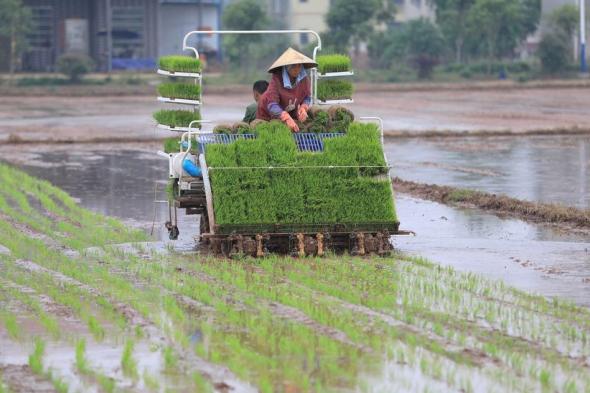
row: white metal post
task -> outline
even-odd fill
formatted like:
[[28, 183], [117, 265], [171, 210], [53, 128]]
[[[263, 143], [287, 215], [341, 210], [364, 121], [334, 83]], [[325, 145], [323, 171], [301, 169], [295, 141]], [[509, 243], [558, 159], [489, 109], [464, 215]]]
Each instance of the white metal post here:
[[580, 59], [580, 68], [582, 73], [588, 72], [586, 60], [586, 35], [585, 12], [585, 0], [580, 0]]

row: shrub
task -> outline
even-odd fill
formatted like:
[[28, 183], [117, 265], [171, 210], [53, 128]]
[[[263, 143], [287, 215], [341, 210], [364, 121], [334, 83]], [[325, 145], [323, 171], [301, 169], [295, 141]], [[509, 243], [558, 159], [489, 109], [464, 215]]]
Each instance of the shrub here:
[[333, 72], [343, 72], [350, 71], [352, 68], [351, 58], [345, 55], [334, 54], [332, 55], [323, 55], [317, 57], [318, 69], [319, 73], [322, 74]]
[[353, 92], [353, 86], [351, 82], [343, 80], [333, 79], [328, 80], [322, 80], [318, 81], [317, 90], [318, 98], [322, 101], [344, 99], [351, 99]]
[[94, 63], [92, 59], [86, 55], [66, 54], [59, 57], [56, 64], [57, 70], [61, 73], [67, 76], [71, 83], [77, 83], [81, 81], [82, 76], [92, 71], [94, 67]]
[[175, 72], [200, 73], [202, 68], [200, 60], [189, 56], [164, 56], [159, 59], [159, 68], [166, 71]]
[[[192, 121], [201, 119], [200, 112], [196, 112], [184, 110], [161, 110], [154, 113], [153, 116], [156, 121], [160, 124], [166, 125], [172, 127], [188, 127]], [[196, 128], [201, 127], [197, 123]]]
[[550, 74], [556, 74], [561, 73], [567, 70], [569, 63], [569, 54], [567, 42], [568, 38], [562, 33], [556, 32], [552, 32], [544, 35], [539, 45], [538, 54], [541, 61], [543, 72]]
[[194, 100], [200, 100], [200, 86], [195, 84], [183, 83], [163, 83], [158, 86], [158, 92], [161, 97], [175, 98]]
[[[268, 226], [278, 223], [287, 225], [310, 224], [363, 223], [375, 222], [390, 223], [397, 221], [392, 197], [391, 182], [387, 179], [373, 179], [373, 175], [386, 171], [379, 131], [375, 125], [353, 123], [346, 135], [324, 140], [325, 150], [321, 153], [303, 153], [298, 151], [290, 130], [276, 120], [259, 125], [256, 129], [257, 139], [237, 141], [226, 145], [219, 144], [207, 145], [206, 156], [210, 170], [216, 219], [222, 230], [230, 231], [233, 225], [246, 224]], [[330, 166], [349, 165], [353, 168], [324, 168]], [[281, 169], [257, 169], [268, 166], [281, 167]], [[379, 168], [358, 168], [358, 166], [382, 166]]]

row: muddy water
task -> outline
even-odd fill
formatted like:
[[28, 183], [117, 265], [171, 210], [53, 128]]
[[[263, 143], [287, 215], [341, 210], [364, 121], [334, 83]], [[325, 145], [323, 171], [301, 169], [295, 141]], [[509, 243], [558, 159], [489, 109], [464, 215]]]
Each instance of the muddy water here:
[[[501, 279], [516, 287], [550, 296], [561, 296], [590, 307], [590, 242], [587, 238], [556, 232], [551, 229], [514, 220], [505, 220], [479, 211], [458, 209], [435, 203], [397, 195], [397, 205], [402, 227], [416, 231], [417, 237], [397, 237], [395, 243], [397, 248], [408, 253], [421, 255], [439, 263], [451, 265], [460, 270], [477, 272], [494, 279]], [[168, 214], [167, 206], [153, 201], [165, 199], [166, 161], [150, 152], [151, 146], [132, 149], [115, 150], [111, 148], [73, 152], [66, 149], [3, 154], [3, 159], [16, 163], [30, 173], [48, 180], [78, 198], [83, 206], [100, 213], [116, 216], [149, 230], [154, 222], [156, 238], [166, 239], [168, 233], [162, 228]], [[194, 249], [193, 237], [198, 232], [198, 216], [185, 216], [179, 212], [181, 238], [174, 246], [186, 250]], [[390, 144], [388, 150], [390, 155], [404, 150]], [[158, 188], [154, 195], [155, 184]], [[439, 181], [435, 178], [428, 181]]]
[[534, 201], [557, 202], [582, 208], [590, 208], [590, 136], [552, 136], [548, 137], [449, 138], [436, 140], [404, 139], [398, 140], [391, 139], [387, 141], [386, 150], [395, 175], [407, 180], [481, 190], [493, 193], [502, 193], [516, 198]]

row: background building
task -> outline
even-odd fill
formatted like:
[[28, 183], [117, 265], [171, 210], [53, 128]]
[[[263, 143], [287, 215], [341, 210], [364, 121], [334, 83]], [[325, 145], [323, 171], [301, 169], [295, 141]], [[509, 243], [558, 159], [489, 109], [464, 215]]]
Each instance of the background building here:
[[[169, 54], [181, 54], [182, 38], [187, 31], [198, 29], [219, 29], [223, 0], [24, 0], [24, 4], [31, 9], [33, 16], [32, 30], [29, 39], [29, 49], [22, 59], [22, 71], [52, 71], [59, 56], [65, 53], [77, 53], [86, 54], [93, 58], [100, 70], [108, 70], [110, 58], [113, 69], [142, 68], [153, 68], [158, 56]], [[211, 56], [220, 54], [220, 39], [216, 36], [202, 38], [196, 43], [203, 51]], [[112, 54], [110, 57], [108, 47], [112, 43]], [[110, 29], [111, 39], [107, 33]]]

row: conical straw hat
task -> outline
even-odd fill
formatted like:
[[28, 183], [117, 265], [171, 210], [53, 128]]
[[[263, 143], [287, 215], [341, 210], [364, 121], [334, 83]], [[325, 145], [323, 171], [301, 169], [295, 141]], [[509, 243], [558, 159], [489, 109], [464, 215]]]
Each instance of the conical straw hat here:
[[306, 68], [310, 68], [317, 67], [317, 64], [313, 60], [292, 48], [288, 48], [271, 66], [268, 70], [269, 73], [275, 70], [280, 67], [288, 65], [301, 64]]

